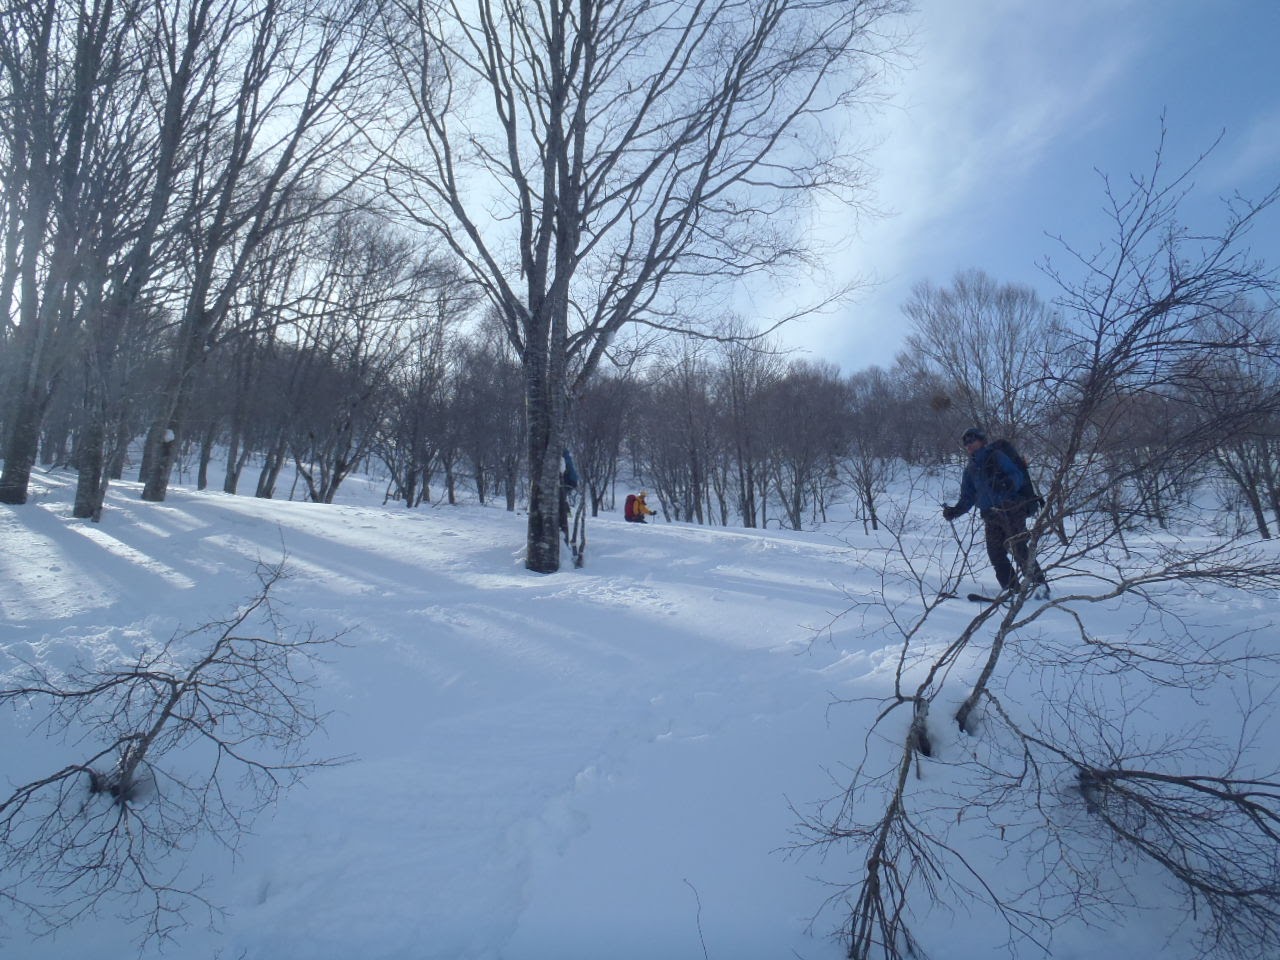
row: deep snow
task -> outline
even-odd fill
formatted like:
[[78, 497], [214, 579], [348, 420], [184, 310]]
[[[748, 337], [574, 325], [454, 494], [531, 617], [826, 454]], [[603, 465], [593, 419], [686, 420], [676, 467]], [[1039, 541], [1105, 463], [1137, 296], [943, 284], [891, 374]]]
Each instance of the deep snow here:
[[[874, 699], [890, 691], [899, 645], [875, 623], [875, 607], [842, 616], [854, 602], [881, 591], [895, 558], [853, 524], [831, 524], [812, 534], [624, 523], [617, 516], [590, 520], [587, 567], [542, 577], [523, 569], [524, 516], [486, 507], [383, 508], [375, 486], [343, 488], [349, 506], [267, 501], [175, 486], [165, 504], [142, 503], [135, 484], [114, 484], [100, 525], [69, 518], [74, 477], [55, 472], [36, 477], [30, 505], [0, 508], [0, 646], [53, 662], [91, 654], [100, 659], [224, 615], [253, 593], [255, 562], [287, 556], [289, 577], [277, 590], [291, 622], [347, 638], [329, 652], [321, 676], [320, 705], [333, 711], [318, 753], [355, 756], [349, 764], [316, 771], [256, 825], [235, 859], [205, 844], [191, 857], [190, 875], [211, 877], [208, 896], [228, 910], [212, 930], [197, 922], [165, 956], [235, 960], [487, 960], [841, 958], [839, 909], [822, 903], [860, 867], [850, 852], [795, 855], [797, 813], [840, 793], [867, 746]], [[1057, 960], [1182, 956], [1181, 935], [1164, 942], [1176, 919], [1153, 888], [1151, 905], [1119, 928], [1061, 927], [1050, 947]], [[0, 914], [0, 953], [25, 960], [133, 958], [136, 932], [107, 915], [77, 923], [54, 938], [32, 939], [12, 915]], [[1005, 955], [1006, 931], [978, 904], [921, 915], [919, 928], [934, 956], [954, 960]], [[40, 768], [51, 748], [13, 712], [0, 713], [5, 777]], [[975, 607], [958, 600], [933, 623], [940, 643], [974, 617]], [[1007, 854], [975, 825], [972, 850], [994, 858]], [[977, 546], [970, 588], [990, 588]], [[943, 729], [941, 755], [969, 748]], [[1253, 606], [1240, 619], [1269, 622], [1272, 610]], [[1123, 633], [1123, 606], [1108, 612]], [[1035, 677], [1008, 678], [1034, 691]], [[1018, 956], [1042, 955], [1022, 943]]]

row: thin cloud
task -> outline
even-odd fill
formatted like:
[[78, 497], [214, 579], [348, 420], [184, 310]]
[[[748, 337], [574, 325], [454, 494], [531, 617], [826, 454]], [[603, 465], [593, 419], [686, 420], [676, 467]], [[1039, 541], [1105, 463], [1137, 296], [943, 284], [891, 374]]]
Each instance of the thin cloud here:
[[[1123, 14], [1133, 6], [1104, 2], [1067, 5], [995, 0], [957, 4], [943, 0], [921, 3], [915, 68], [905, 74], [893, 106], [882, 117], [883, 139], [871, 158], [877, 170], [874, 205], [888, 214], [884, 219], [861, 223], [856, 239], [843, 245], [845, 264], [832, 264], [833, 275], [869, 276], [875, 281], [860, 302], [830, 318], [817, 319], [792, 332], [793, 341], [831, 356], [834, 343], [849, 350], [855, 366], [862, 355], [877, 363], [889, 363], [901, 306], [912, 284], [924, 278], [942, 282], [959, 267], [981, 265], [982, 251], [974, 245], [974, 234], [997, 219], [1017, 214], [1000, 206], [1032, 184], [1047, 156], [1080, 140], [1119, 111], [1127, 72], [1156, 38]], [[826, 225], [824, 236], [849, 227], [847, 219]]]
[[1254, 118], [1244, 130], [1236, 134], [1228, 127], [1221, 149], [1226, 151], [1226, 158], [1216, 173], [1212, 184], [1213, 189], [1226, 192], [1249, 191], [1249, 184], [1257, 184], [1259, 189], [1265, 190], [1275, 186], [1280, 177], [1280, 103], [1269, 111]]

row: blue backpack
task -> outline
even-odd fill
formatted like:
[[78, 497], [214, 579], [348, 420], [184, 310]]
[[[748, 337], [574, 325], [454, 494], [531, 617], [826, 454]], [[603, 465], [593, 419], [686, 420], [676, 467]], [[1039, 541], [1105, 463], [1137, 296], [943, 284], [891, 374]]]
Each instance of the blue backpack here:
[[1014, 491], [1014, 495], [1024, 507], [1028, 515], [1035, 515], [1044, 504], [1044, 499], [1039, 494], [1033, 481], [1027, 462], [1011, 442], [1005, 439], [995, 439], [988, 444], [990, 448], [1003, 454], [1021, 470], [1024, 479], [1021, 489]]

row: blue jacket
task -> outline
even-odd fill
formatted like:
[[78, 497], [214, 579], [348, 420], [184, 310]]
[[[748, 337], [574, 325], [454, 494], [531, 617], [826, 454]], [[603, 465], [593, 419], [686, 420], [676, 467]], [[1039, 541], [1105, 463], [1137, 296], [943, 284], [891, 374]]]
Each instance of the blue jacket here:
[[579, 478], [573, 458], [568, 449], [563, 450], [563, 457], [564, 469], [562, 473], [562, 483], [565, 488], [576, 490], [579, 483]]
[[974, 452], [965, 468], [962, 478], [960, 498], [955, 507], [956, 515], [963, 514], [976, 505], [982, 512], [1004, 505], [1015, 498], [1016, 493], [1022, 486], [1025, 478], [1021, 469], [1003, 453], [984, 445]]

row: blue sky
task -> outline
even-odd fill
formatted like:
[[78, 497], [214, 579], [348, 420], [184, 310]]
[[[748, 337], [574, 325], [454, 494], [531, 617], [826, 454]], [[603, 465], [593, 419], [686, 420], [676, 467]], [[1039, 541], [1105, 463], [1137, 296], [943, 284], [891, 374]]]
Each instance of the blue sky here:
[[[784, 340], [849, 371], [892, 363], [905, 329], [900, 307], [920, 279], [946, 285], [958, 270], [979, 267], [998, 280], [1031, 284], [1049, 299], [1051, 287], [1037, 266], [1047, 258], [1065, 264], [1057, 234], [1083, 249], [1106, 239], [1100, 170], [1116, 180], [1151, 168], [1164, 114], [1167, 127], [1165, 168], [1185, 168], [1221, 134], [1221, 142], [1195, 176], [1197, 202], [1185, 212], [1206, 227], [1220, 222], [1218, 199], [1236, 192], [1256, 198], [1280, 180], [1280, 4], [1277, 0], [919, 0], [914, 18], [913, 66], [893, 80], [891, 99], [869, 132], [877, 205], [889, 215], [857, 222], [846, 210], [830, 217], [823, 230], [840, 250], [827, 264], [833, 279], [875, 278], [854, 303], [830, 315], [794, 325]], [[1280, 265], [1280, 210], [1272, 210], [1252, 236], [1255, 252]]]

